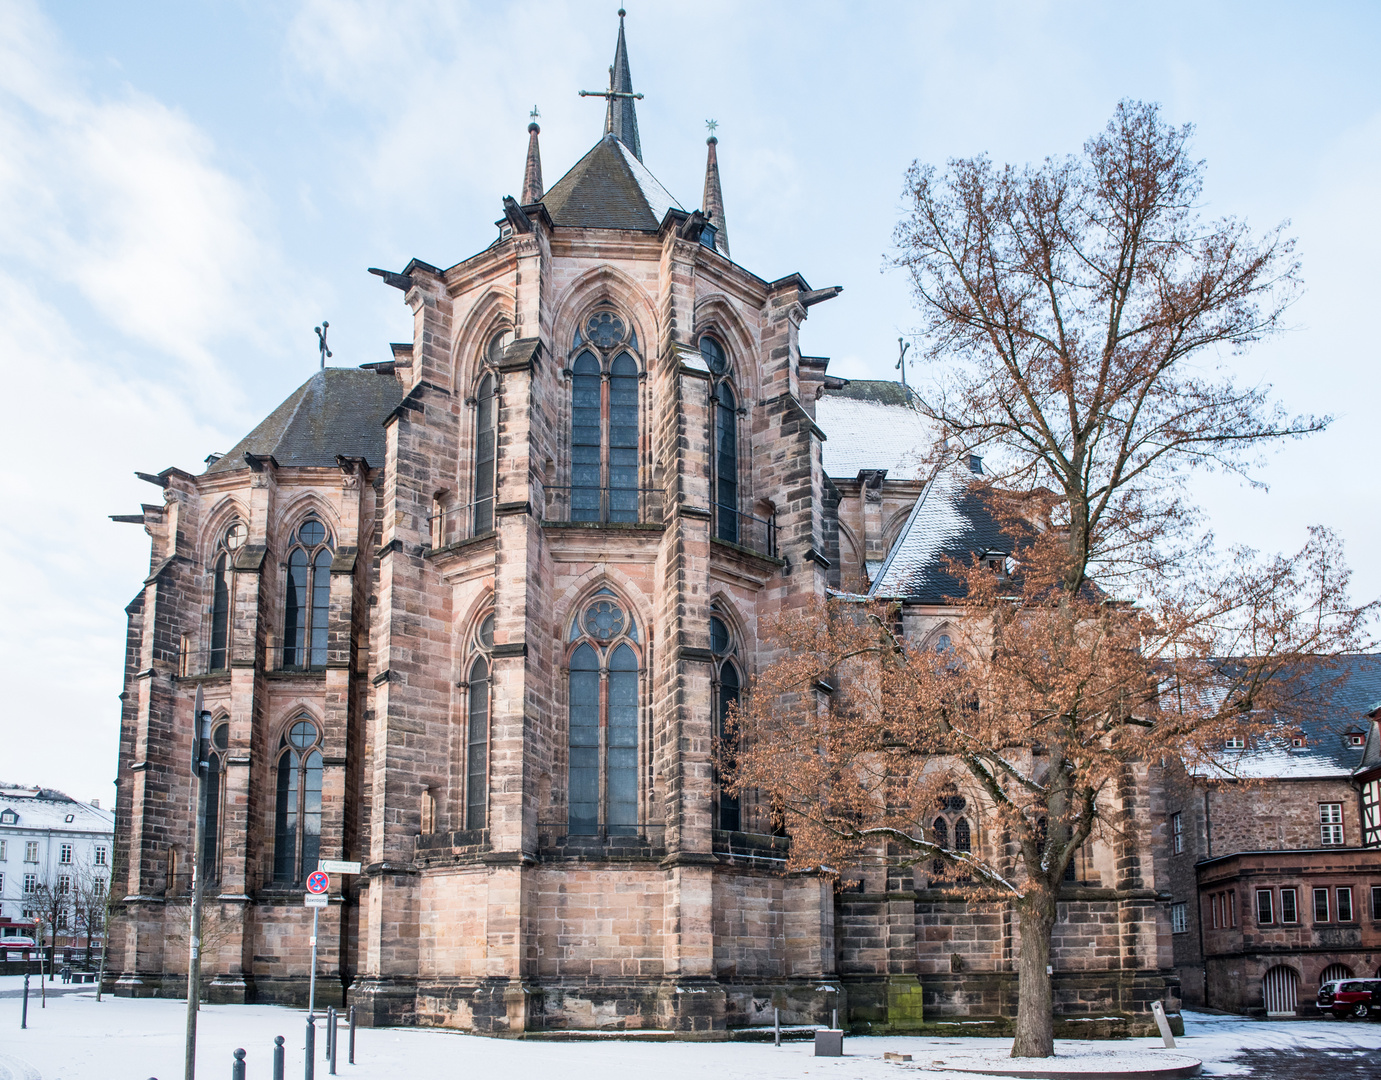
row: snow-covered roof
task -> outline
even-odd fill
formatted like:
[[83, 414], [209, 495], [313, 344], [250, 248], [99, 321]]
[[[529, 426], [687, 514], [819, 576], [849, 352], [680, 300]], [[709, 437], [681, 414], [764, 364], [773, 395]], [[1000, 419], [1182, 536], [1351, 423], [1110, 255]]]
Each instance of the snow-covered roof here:
[[915, 406], [911, 394], [898, 383], [868, 380], [852, 380], [843, 388], [826, 390], [816, 402], [816, 422], [828, 437], [822, 445], [822, 461], [826, 475], [839, 479], [855, 479], [861, 470], [887, 469], [889, 480], [917, 480], [924, 476], [926, 459], [934, 441], [933, 429]]
[[972, 470], [956, 463], [939, 471], [923, 491], [885, 561], [873, 581], [869, 596], [925, 603], [940, 603], [964, 593], [964, 582], [945, 568], [946, 557], [962, 562], [976, 554], [990, 552], [1011, 553], [1012, 542], [978, 494]]
[[113, 813], [74, 799], [54, 790], [5, 786], [0, 788], [0, 814], [11, 809], [18, 818], [17, 822], [2, 824], [0, 828], [31, 829], [88, 833], [93, 832], [113, 833]]
[[1225, 750], [1220, 759], [1222, 771], [1214, 770], [1205, 775], [1230, 775], [1248, 779], [1317, 779], [1350, 777], [1363, 763], [1365, 746], [1351, 745], [1352, 735], [1368, 736], [1375, 723], [1366, 716], [1381, 690], [1381, 655], [1346, 655], [1310, 673], [1308, 683], [1322, 691], [1326, 704], [1314, 717], [1293, 724], [1305, 741], [1304, 747], [1291, 747], [1286, 739], [1274, 740], [1240, 750]]

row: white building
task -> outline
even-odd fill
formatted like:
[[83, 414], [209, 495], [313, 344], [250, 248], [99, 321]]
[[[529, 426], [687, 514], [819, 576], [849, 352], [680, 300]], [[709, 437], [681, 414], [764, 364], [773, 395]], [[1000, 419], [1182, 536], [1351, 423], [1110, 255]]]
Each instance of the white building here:
[[83, 875], [98, 874], [109, 886], [114, 814], [94, 804], [83, 803], [53, 789], [0, 785], [0, 919], [16, 921], [32, 917], [31, 906], [25, 901], [42, 883], [50, 883], [76, 897]]

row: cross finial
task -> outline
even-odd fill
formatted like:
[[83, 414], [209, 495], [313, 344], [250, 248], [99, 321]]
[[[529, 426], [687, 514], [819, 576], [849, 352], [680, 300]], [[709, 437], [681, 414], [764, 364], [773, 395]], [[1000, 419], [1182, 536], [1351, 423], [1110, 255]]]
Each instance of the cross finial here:
[[906, 378], [905, 357], [910, 346], [910, 342], [905, 342], [904, 337], [899, 336], [898, 340], [899, 346], [899, 358], [895, 366], [901, 373], [901, 382], [904, 388], [907, 386]]
[[325, 360], [332, 357], [333, 355], [327, 344], [327, 334], [329, 327], [329, 322], [323, 320], [322, 324], [314, 328], [316, 334], [319, 340], [320, 363], [323, 370], [325, 366]]
[[530, 113], [530, 120], [535, 121], [540, 117], [540, 113], [537, 106], [534, 105]]

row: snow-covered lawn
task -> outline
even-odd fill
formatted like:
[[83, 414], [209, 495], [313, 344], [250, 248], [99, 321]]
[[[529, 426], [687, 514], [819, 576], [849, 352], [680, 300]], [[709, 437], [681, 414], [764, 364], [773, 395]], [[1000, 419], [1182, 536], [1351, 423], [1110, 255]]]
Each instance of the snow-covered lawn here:
[[[813, 1058], [811, 1044], [691, 1043], [523, 1041], [479, 1038], [448, 1031], [360, 1028], [357, 1037], [357, 1065], [346, 1065], [343, 1038], [338, 1073], [355, 1080], [419, 1080], [488, 1077], [504, 1080], [644, 1080], [801, 1080], [814, 1074], [817, 1080], [902, 1080], [897, 1071], [924, 1071], [927, 1078], [959, 1077], [931, 1064], [949, 1052], [1010, 1046], [1001, 1040], [888, 1037], [846, 1039], [844, 1059]], [[20, 999], [11, 994], [23, 981], [0, 977], [0, 1080], [181, 1080], [184, 1003], [107, 997], [98, 1004], [91, 988], [49, 998], [46, 1010], [31, 995], [28, 1031], [19, 1030]], [[1247, 1049], [1353, 1052], [1381, 1050], [1381, 1022], [1262, 1022], [1186, 1013], [1187, 1033], [1180, 1041], [1180, 1052], [1204, 1060], [1205, 1074], [1242, 1074], [1231, 1058]], [[273, 1036], [286, 1036], [288, 1078], [303, 1077], [304, 1011], [270, 1006], [203, 1006], [199, 1026], [198, 1075], [206, 1080], [228, 1078], [235, 1047], [247, 1049], [247, 1080], [270, 1080]], [[1159, 1039], [1137, 1039], [1114, 1043], [1060, 1042], [1060, 1051], [1121, 1049], [1155, 1054]], [[912, 1054], [909, 1066], [882, 1061], [885, 1050]], [[325, 1080], [328, 1071], [319, 1050], [317, 1076]], [[1302, 1062], [1302, 1077], [1316, 1072]]]

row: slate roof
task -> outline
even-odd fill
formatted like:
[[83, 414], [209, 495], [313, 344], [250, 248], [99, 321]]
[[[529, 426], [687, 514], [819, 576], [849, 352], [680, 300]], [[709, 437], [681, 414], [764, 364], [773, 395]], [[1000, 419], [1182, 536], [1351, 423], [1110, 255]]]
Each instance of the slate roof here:
[[655, 232], [670, 208], [684, 209], [652, 175], [627, 146], [612, 134], [607, 134], [545, 193], [542, 202], [556, 226], [646, 231]]
[[384, 421], [405, 395], [395, 377], [372, 370], [329, 368], [318, 371], [296, 390], [232, 450], [207, 468], [207, 476], [247, 468], [243, 453], [273, 457], [280, 466], [336, 466], [336, 456], [362, 457], [372, 466], [383, 465], [385, 453]]
[[826, 390], [816, 403], [816, 422], [828, 437], [822, 445], [822, 463], [827, 476], [838, 479], [853, 479], [864, 469], [887, 469], [889, 480], [918, 480], [926, 474], [925, 461], [934, 441], [934, 432], [930, 424], [915, 407], [913, 395], [899, 383], [887, 381], [852, 380], [842, 388]]
[[941, 469], [925, 488], [869, 590], [869, 597], [937, 604], [964, 594], [964, 581], [946, 570], [942, 561], [948, 556], [963, 562], [976, 553], [987, 551], [1010, 553], [1013, 544], [979, 496], [968, 466], [955, 464]]
[[1363, 764], [1365, 747], [1350, 747], [1347, 736], [1351, 733], [1365, 733], [1372, 739], [1374, 722], [1367, 718], [1367, 713], [1381, 695], [1381, 655], [1362, 654], [1339, 657], [1333, 667], [1320, 667], [1305, 678], [1316, 687], [1325, 687], [1327, 704], [1317, 717], [1296, 724], [1307, 743], [1303, 748], [1292, 748], [1283, 741], [1240, 751], [1226, 751], [1220, 760], [1225, 771], [1244, 778], [1267, 778], [1296, 779], [1348, 777]]

